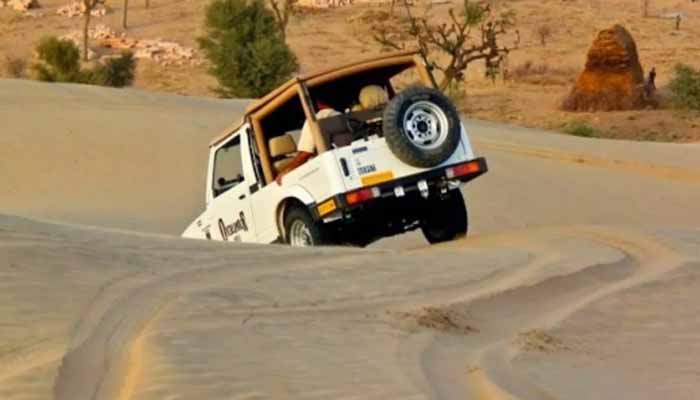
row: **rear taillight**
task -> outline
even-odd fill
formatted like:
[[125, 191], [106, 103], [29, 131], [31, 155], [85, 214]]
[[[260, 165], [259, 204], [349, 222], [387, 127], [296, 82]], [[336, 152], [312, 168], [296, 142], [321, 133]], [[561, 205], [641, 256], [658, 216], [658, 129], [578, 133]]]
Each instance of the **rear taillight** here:
[[345, 194], [346, 201], [348, 205], [353, 205], [368, 201], [376, 198], [381, 196], [381, 192], [379, 188], [375, 187], [371, 188], [365, 188]]
[[482, 169], [477, 161], [472, 161], [466, 163], [457, 165], [446, 169], [446, 175], [448, 179], [456, 178], [478, 172]]

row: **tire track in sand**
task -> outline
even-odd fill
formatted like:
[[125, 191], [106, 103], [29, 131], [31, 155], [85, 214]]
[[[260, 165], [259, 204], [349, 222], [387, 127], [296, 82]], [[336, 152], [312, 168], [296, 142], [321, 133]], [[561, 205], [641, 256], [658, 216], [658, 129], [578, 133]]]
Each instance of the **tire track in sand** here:
[[[594, 302], [614, 294], [652, 281], [663, 275], [683, 266], [687, 260], [675, 251], [662, 245], [652, 238], [628, 232], [618, 232], [596, 228], [582, 228], [577, 230], [581, 237], [616, 249], [625, 254], [635, 267], [634, 273], [624, 278], [612, 281], [602, 286], [592, 288], [586, 295], [573, 297], [573, 301], [569, 301], [542, 315], [536, 315], [528, 321], [525, 326], [513, 326], [509, 335], [498, 341], [487, 344], [476, 353], [475, 362], [480, 367], [468, 372], [468, 383], [471, 387], [473, 399], [507, 400], [531, 398], [556, 399], [554, 395], [530, 383], [528, 379], [513, 369], [512, 360], [520, 353], [511, 346], [514, 336], [521, 332], [533, 329], [551, 329], [571, 316]], [[483, 388], [499, 389], [484, 391]], [[559, 300], [554, 296], [553, 301]]]
[[64, 345], [57, 342], [54, 343], [50, 342], [35, 345], [15, 355], [3, 357], [0, 366], [0, 383], [22, 375], [32, 370], [60, 360], [64, 352]]
[[[74, 339], [78, 339], [69, 351], [63, 357], [53, 388], [54, 400], [129, 400], [138, 382], [141, 369], [146, 337], [149, 329], [161, 313], [180, 296], [220, 285], [221, 281], [232, 275], [232, 266], [224, 260], [210, 264], [177, 271], [170, 274], [157, 274], [151, 269], [116, 280], [104, 287], [85, 313], [74, 333]], [[290, 257], [281, 251], [278, 261], [271, 264], [280, 264], [284, 261], [288, 270], [314, 268], [325, 263], [321, 261], [309, 261], [309, 256]], [[254, 269], [250, 272], [236, 270], [236, 278], [242, 280], [253, 277], [260, 272]], [[339, 260], [357, 258], [357, 254], [352, 252], [338, 257]], [[253, 264], [253, 260], [240, 260], [244, 263]]]

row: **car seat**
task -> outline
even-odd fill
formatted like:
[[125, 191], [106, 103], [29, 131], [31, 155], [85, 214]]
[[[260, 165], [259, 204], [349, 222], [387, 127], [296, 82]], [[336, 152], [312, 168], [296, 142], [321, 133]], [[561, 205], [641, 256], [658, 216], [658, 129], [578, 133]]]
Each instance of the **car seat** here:
[[270, 155], [274, 170], [277, 174], [286, 167], [293, 159], [297, 153], [297, 147], [294, 138], [289, 134], [285, 134], [280, 136], [270, 139], [268, 143], [269, 145]]

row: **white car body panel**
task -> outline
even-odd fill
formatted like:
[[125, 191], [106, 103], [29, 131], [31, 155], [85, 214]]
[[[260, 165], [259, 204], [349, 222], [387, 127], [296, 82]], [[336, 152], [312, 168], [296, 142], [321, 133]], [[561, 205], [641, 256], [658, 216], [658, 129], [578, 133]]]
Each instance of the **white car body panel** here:
[[377, 137], [369, 140], [360, 139], [355, 141], [350, 145], [332, 151], [338, 163], [336, 169], [342, 171], [341, 159], [345, 159], [348, 164], [349, 172], [348, 176], [341, 175], [345, 191], [351, 191], [363, 187], [362, 178], [384, 172], [391, 172], [393, 179], [397, 179], [416, 174], [444, 166], [470, 160], [475, 158], [465, 129], [462, 125], [462, 137], [458, 147], [451, 157], [441, 164], [432, 168], [417, 168], [401, 162], [390, 150], [384, 138]]

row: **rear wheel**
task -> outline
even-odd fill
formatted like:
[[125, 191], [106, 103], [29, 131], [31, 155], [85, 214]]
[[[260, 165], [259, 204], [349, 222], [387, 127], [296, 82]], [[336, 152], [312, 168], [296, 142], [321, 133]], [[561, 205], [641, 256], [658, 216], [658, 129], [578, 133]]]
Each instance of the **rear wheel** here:
[[426, 214], [421, 222], [421, 229], [428, 242], [432, 244], [440, 243], [453, 240], [466, 235], [468, 230], [468, 216], [466, 206], [462, 194], [459, 190], [452, 190], [447, 196], [440, 199], [431, 200]]
[[314, 222], [308, 211], [300, 207], [292, 207], [286, 214], [284, 221], [285, 235], [287, 243], [295, 247], [305, 247], [326, 245], [331, 244], [330, 236], [321, 225]]

